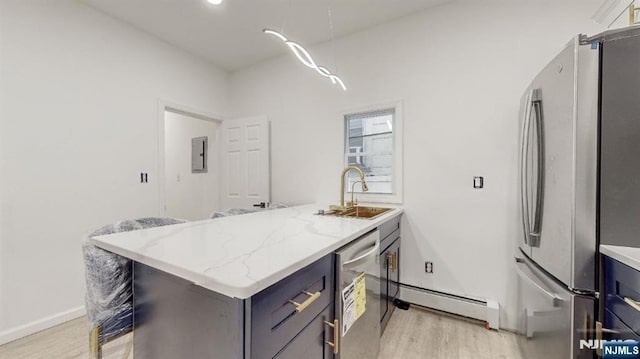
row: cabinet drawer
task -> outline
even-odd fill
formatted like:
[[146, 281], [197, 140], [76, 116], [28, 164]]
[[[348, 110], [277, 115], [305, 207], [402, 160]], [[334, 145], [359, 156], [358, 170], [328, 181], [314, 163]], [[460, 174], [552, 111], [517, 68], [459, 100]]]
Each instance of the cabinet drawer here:
[[400, 216], [397, 216], [382, 224], [378, 227], [378, 229], [380, 233], [381, 245], [387, 237], [400, 228]]
[[633, 340], [640, 341], [640, 336], [623, 323], [618, 317], [609, 310], [605, 309], [604, 318], [604, 327], [613, 330], [617, 333], [604, 334], [604, 339], [611, 340]]
[[640, 272], [624, 264], [605, 256], [604, 259], [604, 286], [605, 298], [604, 307], [620, 319], [624, 324], [630, 328], [636, 333], [640, 334], [640, 308], [631, 305], [625, 302], [625, 298], [640, 302]]
[[[305, 268], [264, 290], [252, 297], [251, 310], [251, 348], [252, 358], [256, 359], [267, 358], [271, 359], [323, 310], [332, 302], [334, 287], [334, 254], [330, 254]], [[311, 302], [306, 308], [296, 311], [296, 305], [291, 302], [302, 304]], [[318, 293], [313, 298], [310, 294]]]
[[333, 329], [326, 325], [325, 322], [333, 322], [333, 317], [331, 311], [333, 306], [331, 305], [324, 310], [307, 326], [284, 348], [274, 357], [277, 359], [329, 359], [333, 357], [333, 348], [326, 343], [326, 341], [333, 342]]

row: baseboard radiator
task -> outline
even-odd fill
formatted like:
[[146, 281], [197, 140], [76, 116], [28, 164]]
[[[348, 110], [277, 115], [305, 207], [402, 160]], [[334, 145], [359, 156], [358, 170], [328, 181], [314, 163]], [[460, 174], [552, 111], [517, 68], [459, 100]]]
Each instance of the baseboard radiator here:
[[488, 327], [492, 329], [499, 329], [499, 304], [497, 301], [467, 297], [428, 289], [405, 284], [400, 284], [400, 298], [405, 301], [414, 304], [429, 308], [462, 316], [485, 321]]

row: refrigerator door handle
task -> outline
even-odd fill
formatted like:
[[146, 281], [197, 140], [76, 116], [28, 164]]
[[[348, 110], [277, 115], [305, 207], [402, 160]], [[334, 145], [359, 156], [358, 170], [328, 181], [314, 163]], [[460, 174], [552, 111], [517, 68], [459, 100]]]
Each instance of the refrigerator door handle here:
[[542, 216], [544, 196], [544, 177], [545, 164], [543, 115], [542, 100], [542, 95], [540, 89], [534, 89], [532, 92], [532, 97], [531, 104], [536, 128], [537, 164], [537, 187], [535, 203], [533, 229], [529, 232], [530, 238], [529, 245], [533, 247], [540, 247], [540, 240], [542, 221]]
[[524, 259], [518, 258], [516, 256], [516, 272], [520, 278], [524, 281], [528, 283], [539, 292], [543, 294], [549, 298], [551, 306], [555, 308], [559, 307], [564, 300], [556, 294], [551, 292], [542, 285], [528, 275], [520, 268], [522, 265], [526, 265]]
[[524, 237], [524, 243], [529, 246], [530, 222], [528, 190], [529, 185], [528, 176], [529, 137], [532, 104], [534, 89], [531, 89], [526, 98], [525, 110], [523, 116], [523, 123], [520, 154], [520, 187], [522, 216]]

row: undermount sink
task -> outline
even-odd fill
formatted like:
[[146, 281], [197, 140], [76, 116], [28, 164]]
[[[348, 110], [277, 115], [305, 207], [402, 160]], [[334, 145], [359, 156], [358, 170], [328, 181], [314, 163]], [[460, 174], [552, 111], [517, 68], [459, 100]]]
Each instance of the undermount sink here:
[[343, 215], [347, 217], [366, 218], [372, 218], [382, 214], [392, 209], [391, 208], [375, 207], [368, 207], [364, 206], [362, 207], [357, 207], [349, 212], [348, 212]]
[[371, 219], [391, 210], [392, 208], [375, 207], [361, 206], [357, 206], [350, 209], [343, 213], [337, 211], [333, 212], [327, 212], [324, 214], [343, 217], [361, 218], [366, 219]]

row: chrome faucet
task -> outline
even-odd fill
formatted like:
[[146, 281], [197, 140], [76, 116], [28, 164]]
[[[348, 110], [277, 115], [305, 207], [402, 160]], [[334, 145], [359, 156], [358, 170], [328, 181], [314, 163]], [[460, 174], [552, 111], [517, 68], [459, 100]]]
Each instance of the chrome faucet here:
[[341, 196], [340, 206], [331, 206], [330, 208], [333, 210], [345, 211], [349, 209], [345, 204], [344, 198], [345, 190], [345, 178], [347, 173], [352, 170], [358, 172], [363, 192], [368, 192], [368, 187], [365, 180], [365, 176], [363, 171], [359, 167], [353, 166], [347, 166], [343, 171], [341, 175], [341, 189], [340, 198]]

